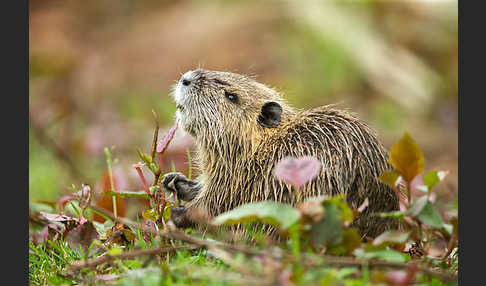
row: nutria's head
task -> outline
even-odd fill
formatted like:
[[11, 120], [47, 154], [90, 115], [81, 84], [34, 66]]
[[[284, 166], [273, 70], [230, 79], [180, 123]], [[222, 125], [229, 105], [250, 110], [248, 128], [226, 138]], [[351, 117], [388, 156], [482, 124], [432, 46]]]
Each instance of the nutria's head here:
[[279, 94], [275, 91], [247, 76], [228, 72], [213, 71], [198, 69], [184, 73], [175, 87], [173, 95], [178, 108], [176, 114], [181, 127], [197, 139], [210, 137], [214, 140], [226, 140], [230, 137], [242, 136], [240, 139], [247, 140], [266, 129], [272, 129], [280, 125], [291, 109], [285, 105]]

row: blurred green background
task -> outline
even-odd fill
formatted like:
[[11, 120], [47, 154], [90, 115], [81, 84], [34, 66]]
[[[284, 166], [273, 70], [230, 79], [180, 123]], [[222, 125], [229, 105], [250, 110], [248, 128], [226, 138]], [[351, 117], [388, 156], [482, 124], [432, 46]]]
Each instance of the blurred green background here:
[[[333, 103], [352, 110], [376, 129], [388, 150], [407, 130], [424, 151], [426, 170], [437, 169], [452, 171], [437, 190], [445, 201], [457, 200], [458, 116], [458, 60], [457, 1], [153, 1], [120, 0], [80, 1], [31, 0], [29, 34], [30, 69], [29, 192], [30, 201], [54, 200], [71, 191], [71, 184], [89, 183], [99, 192], [106, 163], [102, 148], [114, 145], [115, 171], [118, 187], [132, 190], [142, 188], [132, 164], [139, 162], [136, 146], [149, 153], [154, 124], [151, 109], [155, 110], [161, 119], [161, 135], [174, 123], [176, 107], [169, 95], [172, 87], [183, 72], [200, 67], [255, 75], [257, 80], [281, 91], [293, 106], [307, 108]], [[167, 154], [165, 170], [169, 170], [171, 160], [180, 171], [187, 169], [186, 148], [190, 148], [191, 140], [179, 130]]]

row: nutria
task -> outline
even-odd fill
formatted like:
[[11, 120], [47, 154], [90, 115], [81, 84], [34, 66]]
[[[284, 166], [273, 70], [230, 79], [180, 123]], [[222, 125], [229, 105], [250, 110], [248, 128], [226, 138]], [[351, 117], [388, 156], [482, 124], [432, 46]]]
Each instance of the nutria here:
[[393, 190], [378, 180], [383, 171], [391, 169], [386, 151], [373, 130], [349, 112], [336, 109], [330, 105], [303, 111], [290, 107], [282, 98], [279, 93], [247, 76], [233, 73], [198, 69], [184, 74], [174, 88], [173, 96], [178, 108], [176, 114], [180, 126], [194, 137], [197, 154], [195, 162], [202, 174], [201, 182], [191, 181], [178, 172], [164, 175], [163, 184], [166, 189], [177, 192], [179, 198], [189, 202], [183, 207], [173, 209], [172, 220], [177, 227], [189, 227], [202, 217], [210, 219], [224, 212], [246, 203], [268, 200], [278, 201], [294, 205], [298, 204], [295, 188], [277, 179], [272, 172], [276, 164], [286, 156], [300, 157], [311, 155], [322, 162], [322, 167], [316, 177], [301, 188], [302, 200], [315, 196], [344, 194], [351, 207], [356, 208], [364, 202], [365, 198], [369, 198], [369, 207], [354, 220], [353, 224], [362, 236], [374, 237], [387, 229], [398, 226], [394, 220], [370, 216], [373, 212], [398, 210], [398, 200]]

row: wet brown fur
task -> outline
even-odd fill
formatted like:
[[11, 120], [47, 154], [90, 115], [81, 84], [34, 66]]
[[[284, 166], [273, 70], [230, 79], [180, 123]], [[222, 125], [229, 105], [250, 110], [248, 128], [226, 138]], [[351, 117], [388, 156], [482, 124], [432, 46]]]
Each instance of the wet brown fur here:
[[[196, 163], [202, 174], [202, 189], [195, 199], [186, 204], [188, 217], [203, 216], [208, 219], [246, 203], [268, 200], [283, 202], [293, 205], [297, 204], [295, 188], [273, 177], [273, 169], [280, 160], [287, 156], [300, 157], [310, 155], [322, 161], [322, 167], [317, 177], [301, 188], [303, 199], [323, 195], [345, 194], [347, 202], [356, 209], [368, 196], [369, 206], [353, 223], [358, 229], [361, 235], [374, 237], [385, 230], [397, 227], [395, 221], [371, 216], [372, 212], [398, 210], [398, 200], [392, 189], [377, 179], [383, 171], [391, 169], [387, 161], [387, 152], [377, 138], [375, 132], [351, 113], [337, 109], [331, 105], [318, 107], [310, 110], [297, 110], [287, 105], [277, 92], [243, 75], [199, 69], [195, 71], [197, 80], [182, 104], [184, 109], [178, 116], [180, 123], [185, 130], [194, 136], [197, 149]], [[256, 123], [262, 107], [268, 101], [278, 102], [282, 108], [281, 122], [276, 128], [265, 128]], [[224, 95], [225, 90], [238, 94], [239, 103], [235, 104], [227, 100]]]

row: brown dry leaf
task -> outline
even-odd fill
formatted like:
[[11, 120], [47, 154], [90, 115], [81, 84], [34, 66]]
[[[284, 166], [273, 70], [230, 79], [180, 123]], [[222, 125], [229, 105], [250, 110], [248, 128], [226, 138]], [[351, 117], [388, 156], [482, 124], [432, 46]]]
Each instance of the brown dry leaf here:
[[109, 247], [114, 244], [121, 245], [125, 245], [132, 244], [136, 236], [129, 227], [121, 223], [117, 222], [112, 228], [112, 229], [108, 231], [106, 235], [109, 238], [105, 241], [105, 245]]
[[387, 171], [383, 172], [381, 176], [379, 178], [381, 181], [387, 184], [391, 187], [394, 188], [397, 186], [398, 180], [398, 179], [400, 175], [397, 171], [393, 170], [391, 171]]
[[40, 212], [40, 217], [46, 220], [48, 225], [54, 230], [58, 231], [60, 233], [67, 232], [79, 225], [79, 220], [76, 218], [72, 217], [62, 214], [54, 214], [42, 212]]
[[423, 154], [420, 148], [414, 140], [410, 136], [406, 131], [404, 136], [391, 148], [389, 158], [390, 162], [393, 166], [401, 175], [404, 180], [408, 182], [411, 182], [413, 178], [424, 171], [424, 159]]

